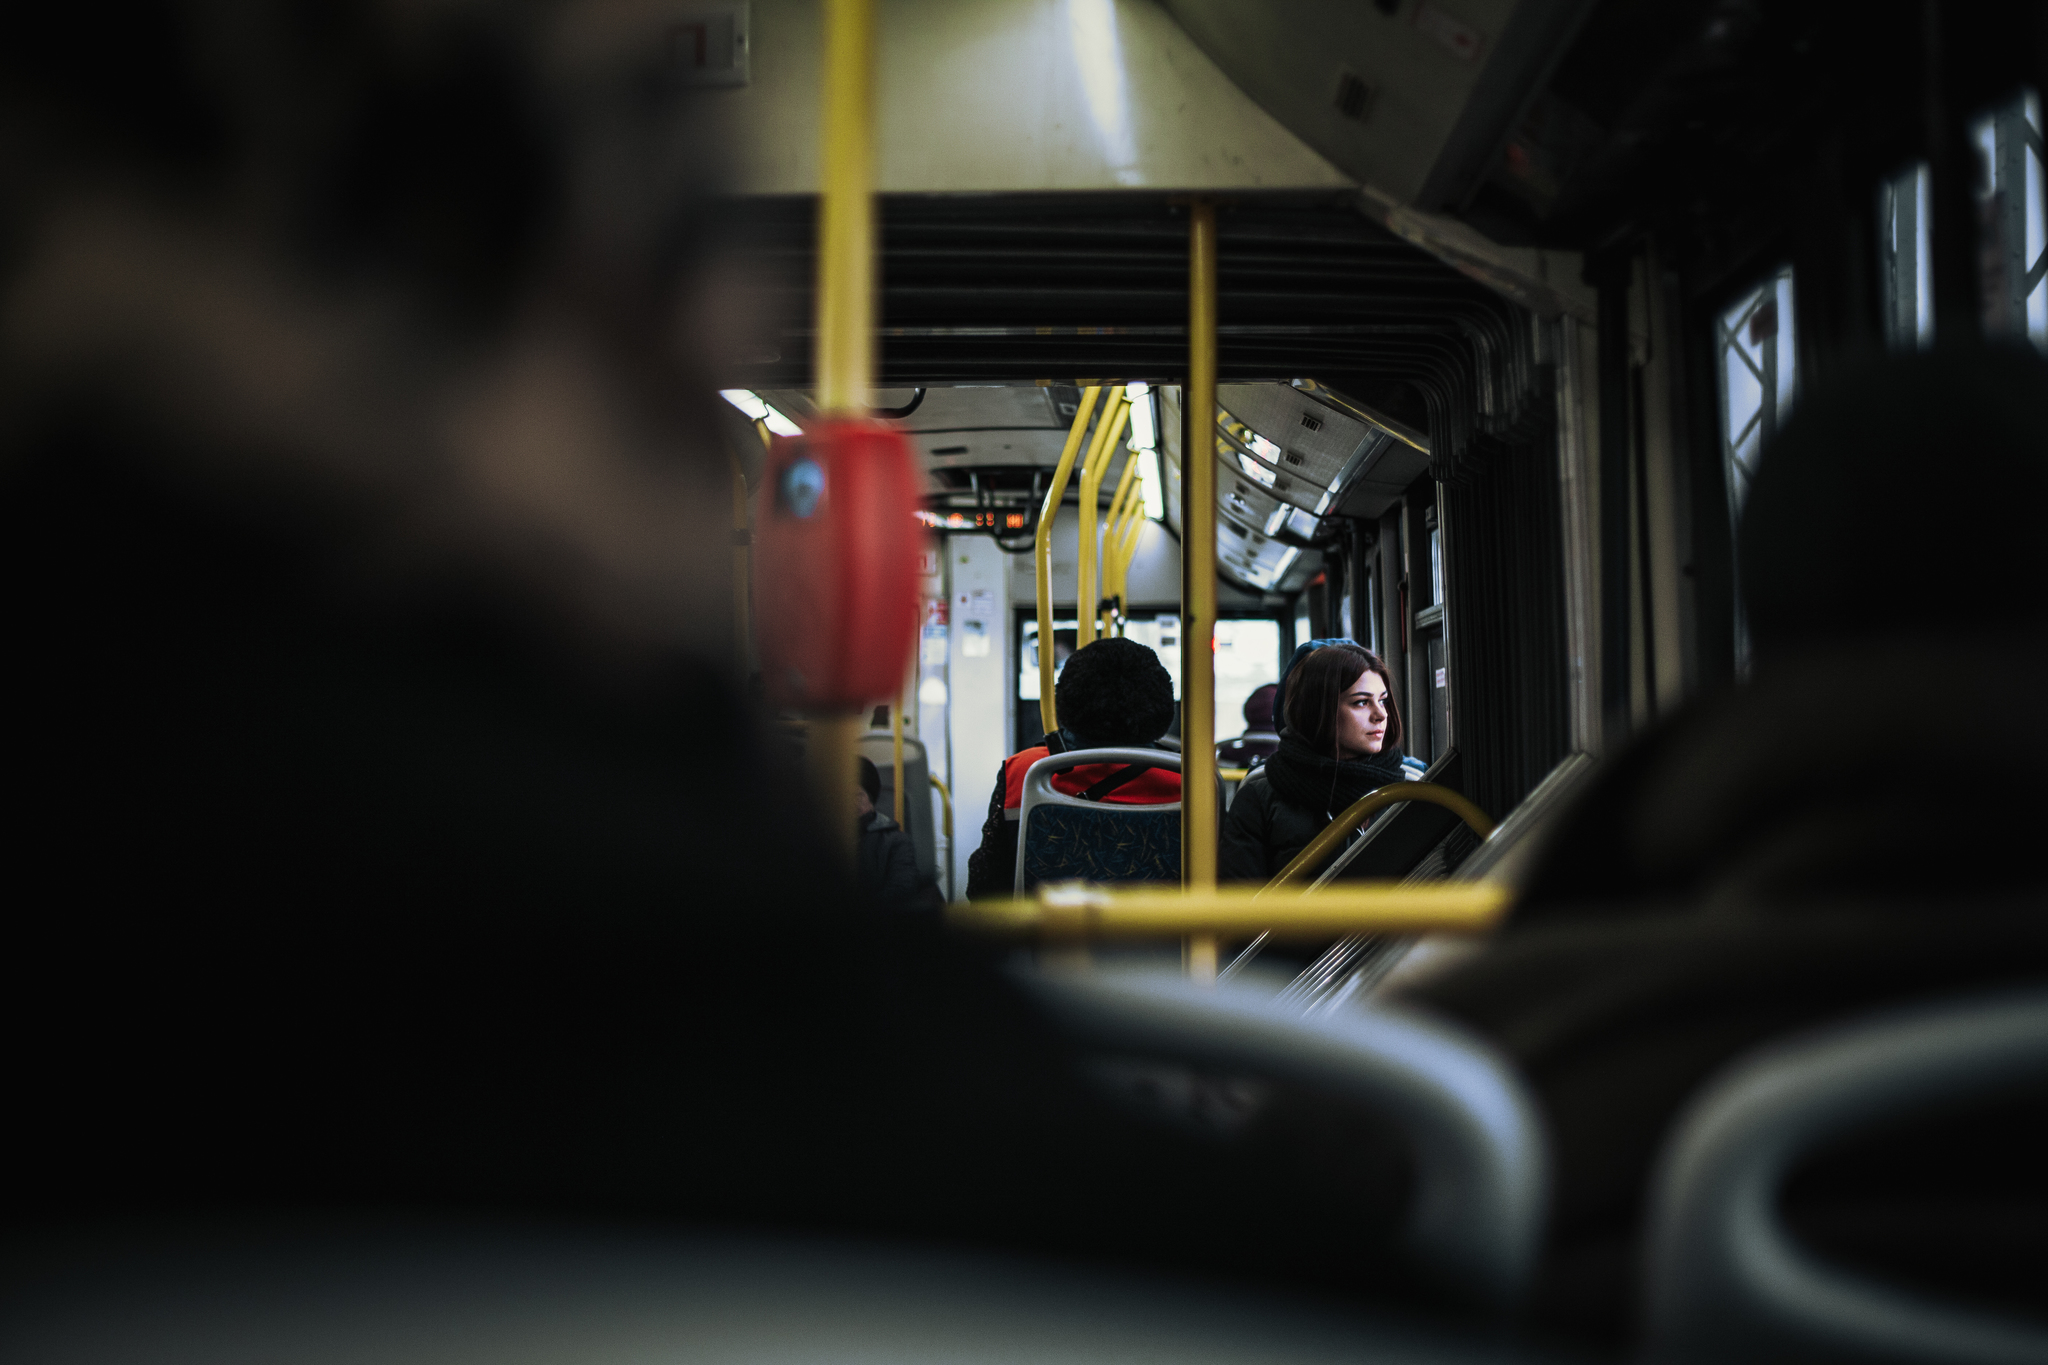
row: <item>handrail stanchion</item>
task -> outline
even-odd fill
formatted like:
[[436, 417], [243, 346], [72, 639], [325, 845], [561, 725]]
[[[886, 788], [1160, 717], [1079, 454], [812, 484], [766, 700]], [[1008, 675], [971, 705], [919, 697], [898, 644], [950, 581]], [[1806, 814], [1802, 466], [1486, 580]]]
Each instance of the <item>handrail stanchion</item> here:
[[[1116, 541], [1116, 554], [1117, 594], [1120, 609], [1128, 616], [1127, 590], [1129, 570], [1143, 531], [1144, 515], [1144, 503], [1141, 489], [1135, 486], [1124, 509]], [[1142, 457], [1134, 451], [1134, 460]]]
[[1475, 804], [1456, 791], [1434, 782], [1394, 782], [1370, 792], [1345, 809], [1257, 893], [1263, 895], [1297, 883], [1312, 873], [1368, 817], [1389, 806], [1415, 800], [1437, 805], [1453, 812], [1483, 840], [1495, 830], [1494, 822]]
[[1104, 886], [1081, 883], [1041, 883], [1033, 897], [953, 904], [947, 918], [963, 927], [1001, 932], [1036, 933], [1049, 941], [1075, 943], [1093, 939], [1163, 939], [1225, 935], [1249, 937], [1265, 930], [1286, 938], [1325, 939], [1360, 933], [1427, 933], [1486, 934], [1499, 926], [1515, 896], [1505, 884], [1482, 880], [1458, 883], [1346, 883], [1306, 896], [1257, 901], [1254, 887], [1232, 886], [1196, 891], [1155, 884]]
[[1092, 445], [1087, 465], [1082, 470], [1077, 524], [1078, 534], [1077, 578], [1077, 649], [1094, 642], [1101, 590], [1098, 568], [1101, 546], [1099, 491], [1130, 410], [1124, 388], [1112, 391], [1112, 399]]
[[1091, 415], [1102, 389], [1090, 386], [1084, 392], [1043, 502], [1035, 534], [1036, 604], [1037, 609], [1041, 723], [1046, 734], [1057, 729], [1054, 689], [1054, 672], [1050, 569], [1050, 539], [1054, 520]]
[[907, 831], [906, 814], [906, 784], [904, 762], [904, 701], [908, 688], [900, 690], [891, 708], [892, 776], [893, 818], [899, 829]]
[[[816, 325], [813, 360], [818, 409], [825, 415], [864, 413], [873, 373], [875, 220], [872, 190], [874, 0], [827, 0], [825, 7], [825, 56], [821, 110], [821, 166], [816, 285]], [[815, 782], [849, 859], [857, 832], [854, 795], [857, 786], [854, 757], [862, 719], [857, 713], [816, 714], [808, 718], [806, 751]]]
[[[1217, 230], [1214, 204], [1198, 200], [1190, 208], [1189, 269], [1188, 376], [1182, 409], [1183, 576], [1181, 650], [1182, 708], [1181, 727], [1184, 888], [1196, 897], [1214, 892], [1217, 884], [1218, 804], [1214, 742], [1214, 629], [1216, 617], [1217, 535], [1215, 438], [1217, 357]], [[1187, 955], [1190, 974], [1201, 982], [1214, 982], [1218, 969], [1217, 937], [1211, 932], [1190, 937]]]
[[1135, 484], [1135, 473], [1138, 466], [1138, 453], [1127, 448], [1124, 466], [1105, 517], [1103, 540], [1103, 597], [1116, 603], [1111, 627], [1120, 636], [1123, 632], [1125, 577], [1123, 571], [1128, 563], [1120, 555], [1126, 503]]

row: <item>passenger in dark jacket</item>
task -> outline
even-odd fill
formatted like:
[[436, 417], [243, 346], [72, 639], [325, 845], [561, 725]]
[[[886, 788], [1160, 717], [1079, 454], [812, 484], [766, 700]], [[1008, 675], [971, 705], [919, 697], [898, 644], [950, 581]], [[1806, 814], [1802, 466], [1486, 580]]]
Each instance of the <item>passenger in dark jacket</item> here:
[[889, 816], [880, 812], [875, 803], [879, 799], [880, 781], [877, 765], [865, 757], [859, 757], [858, 787], [856, 793], [858, 836], [856, 859], [856, 878], [859, 888], [877, 904], [889, 909], [924, 909], [926, 887], [917, 867], [915, 849], [907, 833]]
[[[1033, 746], [1007, 758], [999, 769], [978, 849], [969, 857], [969, 899], [1009, 896], [1014, 888], [1024, 778], [1031, 765], [1051, 754], [1105, 747], [1153, 747], [1176, 717], [1172, 679], [1149, 648], [1120, 636], [1093, 641], [1066, 661], [1055, 689], [1056, 715], [1060, 728]], [[1111, 804], [1166, 804], [1180, 800], [1180, 775], [1177, 769], [1138, 769], [1091, 763], [1069, 769], [1053, 778], [1054, 788], [1077, 796], [1096, 791], [1095, 798]]]
[[1346, 641], [1315, 649], [1284, 678], [1285, 722], [1278, 750], [1243, 781], [1226, 817], [1219, 848], [1219, 877], [1226, 881], [1265, 882], [1278, 873], [1345, 808], [1378, 787], [1405, 779], [1400, 747], [1402, 727], [1386, 664], [1371, 652]]

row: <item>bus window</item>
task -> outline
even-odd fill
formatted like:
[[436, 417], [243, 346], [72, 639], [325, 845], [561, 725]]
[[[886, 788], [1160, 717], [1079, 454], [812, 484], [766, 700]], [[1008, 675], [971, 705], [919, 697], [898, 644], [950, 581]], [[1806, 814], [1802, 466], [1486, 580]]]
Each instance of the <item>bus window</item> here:
[[1787, 264], [1728, 307], [1717, 320], [1716, 331], [1722, 389], [1722, 433], [1731, 515], [1738, 519], [1761, 448], [1788, 413], [1796, 393], [1796, 340], [1793, 323], [1793, 270]]
[[1244, 730], [1243, 707], [1247, 697], [1260, 686], [1277, 681], [1281, 659], [1281, 624], [1273, 618], [1220, 619], [1215, 626], [1215, 736], [1220, 740], [1237, 735]]
[[1929, 169], [1925, 162], [1915, 163], [1880, 185], [1878, 250], [1884, 333], [1888, 347], [1894, 351], [1923, 348], [1933, 343], [1934, 329], [1931, 283], [1929, 216]]
[[2027, 336], [2036, 347], [2048, 351], [2048, 251], [2044, 251], [2042, 132], [2041, 104], [2036, 92], [2025, 89], [2002, 106], [1972, 122], [1969, 133], [1980, 155], [1976, 188], [1984, 234], [1981, 257], [1985, 332], [1992, 336]]

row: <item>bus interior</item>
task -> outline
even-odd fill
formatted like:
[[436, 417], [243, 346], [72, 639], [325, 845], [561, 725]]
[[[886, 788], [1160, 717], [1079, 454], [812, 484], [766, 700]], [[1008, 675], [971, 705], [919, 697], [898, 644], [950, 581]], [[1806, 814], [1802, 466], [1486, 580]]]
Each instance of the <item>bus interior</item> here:
[[[520, 6], [136, 0], [113, 28], [47, 6], [3, 62], [13, 179], [1, 335], [22, 704], [14, 748], [16, 1167], [0, 1335], [29, 1359], [1852, 1361], [2048, 1361], [2048, 907], [2038, 866], [2048, 599], [2036, 495], [2048, 496], [2048, 5], [1946, 0], [575, 0]], [[1157, 726], [1106, 737], [1074, 719], [1109, 658], [1172, 700]]]

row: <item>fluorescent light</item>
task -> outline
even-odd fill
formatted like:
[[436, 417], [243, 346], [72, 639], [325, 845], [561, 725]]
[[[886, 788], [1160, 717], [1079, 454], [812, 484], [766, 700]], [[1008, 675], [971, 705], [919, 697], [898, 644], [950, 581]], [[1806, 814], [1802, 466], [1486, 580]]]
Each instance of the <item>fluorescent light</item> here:
[[1267, 586], [1277, 583], [1301, 552], [1295, 547], [1287, 547], [1277, 562]]
[[768, 405], [751, 391], [740, 389], [720, 389], [720, 395], [735, 407], [753, 420], [764, 420], [769, 410]]
[[946, 681], [936, 674], [923, 679], [919, 685], [918, 698], [921, 705], [937, 707], [948, 705], [948, 691]]
[[1266, 524], [1264, 533], [1270, 536], [1276, 533], [1289, 518], [1289, 514], [1296, 510], [1284, 505], [1277, 508]]
[[1258, 455], [1271, 462], [1278, 462], [1282, 455], [1280, 447], [1255, 432], [1248, 432], [1250, 446]]
[[1270, 488], [1277, 477], [1273, 471], [1247, 455], [1238, 453], [1238, 461], [1245, 474], [1264, 487]]
[[1142, 383], [1133, 383], [1126, 387], [1131, 406], [1131, 435], [1129, 443], [1132, 448], [1138, 450], [1151, 450], [1156, 448], [1157, 434], [1153, 407], [1147, 386]]
[[721, 396], [752, 420], [764, 422], [770, 431], [778, 435], [787, 436], [801, 436], [801, 428], [778, 410], [751, 391], [742, 389], [720, 390]]
[[1153, 520], [1161, 520], [1164, 516], [1163, 490], [1157, 452], [1150, 448], [1144, 448], [1139, 452], [1140, 458], [1139, 475], [1146, 516]]

